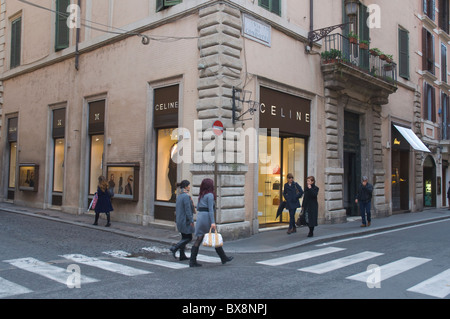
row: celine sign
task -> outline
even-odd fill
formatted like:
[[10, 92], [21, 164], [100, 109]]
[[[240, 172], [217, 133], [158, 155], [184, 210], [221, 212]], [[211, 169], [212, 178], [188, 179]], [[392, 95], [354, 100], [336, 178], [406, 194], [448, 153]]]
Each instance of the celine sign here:
[[260, 128], [266, 128], [270, 129], [275, 128], [279, 128], [280, 133], [290, 133], [295, 135], [310, 136], [310, 100], [302, 98], [271, 89], [260, 87]]

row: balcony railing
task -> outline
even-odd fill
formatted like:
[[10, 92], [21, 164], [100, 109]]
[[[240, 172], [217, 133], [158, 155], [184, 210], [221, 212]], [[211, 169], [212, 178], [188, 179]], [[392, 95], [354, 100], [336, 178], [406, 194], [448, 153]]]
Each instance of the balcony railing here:
[[373, 76], [381, 79], [391, 84], [396, 85], [397, 79], [397, 64], [389, 59], [388, 57], [376, 54], [368, 45], [367, 48], [361, 48], [359, 43], [351, 43], [350, 39], [340, 34], [332, 34], [325, 37], [323, 41], [325, 50], [322, 54], [322, 63], [343, 63], [360, 70]]

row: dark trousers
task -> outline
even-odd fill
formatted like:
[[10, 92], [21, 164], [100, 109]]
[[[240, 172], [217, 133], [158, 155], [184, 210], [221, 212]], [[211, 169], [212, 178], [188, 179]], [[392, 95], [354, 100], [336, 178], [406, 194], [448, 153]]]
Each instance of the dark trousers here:
[[289, 223], [289, 229], [292, 229], [296, 228], [295, 223], [295, 218], [296, 208], [292, 209], [289, 209], [289, 214], [290, 218]]
[[367, 216], [367, 221], [370, 222], [371, 222], [371, 201], [366, 202], [360, 201], [359, 204], [360, 208], [360, 212], [362, 220], [362, 224], [366, 225], [366, 214]]

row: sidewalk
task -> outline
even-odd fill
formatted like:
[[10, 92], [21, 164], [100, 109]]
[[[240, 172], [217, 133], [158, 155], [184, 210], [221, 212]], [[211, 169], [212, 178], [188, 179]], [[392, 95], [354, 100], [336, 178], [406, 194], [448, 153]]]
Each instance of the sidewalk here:
[[[226, 242], [224, 247], [227, 253], [251, 253], [280, 251], [309, 244], [315, 244], [395, 229], [439, 220], [450, 219], [450, 211], [445, 208], [438, 209], [427, 209], [421, 212], [397, 214], [388, 217], [373, 218], [371, 227], [361, 228], [360, 218], [350, 218], [348, 222], [343, 224], [327, 224], [316, 227], [312, 238], [307, 238], [308, 228], [304, 227], [298, 228], [296, 234], [286, 235], [287, 228], [270, 229], [262, 229], [259, 233], [247, 238]], [[93, 226], [94, 213], [85, 213], [81, 215], [68, 214], [55, 210], [47, 210], [24, 207], [5, 202], [0, 204], [0, 210], [61, 222], [135, 238], [166, 244], [170, 246], [180, 240], [180, 235], [173, 227], [154, 225], [145, 226], [121, 222], [112, 221], [112, 227], [104, 227], [105, 221], [102, 217], [99, 221], [99, 226]]]

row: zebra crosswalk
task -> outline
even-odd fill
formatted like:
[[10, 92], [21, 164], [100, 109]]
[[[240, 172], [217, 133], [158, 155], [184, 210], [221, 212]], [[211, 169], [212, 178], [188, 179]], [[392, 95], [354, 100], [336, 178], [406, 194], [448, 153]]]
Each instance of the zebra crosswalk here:
[[[69, 278], [72, 273], [69, 269], [68, 265], [83, 265], [83, 271], [79, 278], [81, 285], [98, 283], [101, 279], [93, 278], [100, 274], [92, 271], [93, 267], [108, 274], [112, 273], [124, 276], [143, 276], [156, 274], [163, 268], [175, 271], [180, 271], [189, 267], [187, 262], [174, 261], [167, 248], [165, 261], [161, 256], [161, 251], [157, 251], [152, 247], [146, 247], [141, 250], [150, 252], [152, 257], [134, 254], [121, 250], [111, 250], [102, 252], [100, 256], [92, 257], [82, 254], [65, 254], [57, 256], [64, 258], [54, 262], [47, 262], [31, 257], [4, 260], [0, 262], [8, 264], [13, 268], [69, 287], [70, 282]], [[345, 248], [335, 247], [314, 248], [305, 252], [286, 255], [264, 260], [252, 261], [262, 267], [281, 267], [287, 265], [298, 274], [305, 273], [318, 276], [334, 272], [341, 273], [347, 271], [346, 267], [354, 269], [361, 263], [371, 263], [375, 258], [380, 257], [384, 260], [392, 259], [390, 255], [381, 252], [365, 251], [351, 253]], [[342, 276], [349, 281], [358, 282], [378, 287], [385, 281], [427, 264], [432, 264], [432, 259], [410, 256], [392, 260], [382, 265], [370, 264], [376, 268], [367, 267], [367, 271], [359, 272]], [[450, 268], [431, 273], [429, 278], [419, 282], [412, 282], [406, 292], [440, 298], [450, 297]], [[0, 272], [0, 298], [7, 298], [34, 293], [33, 289], [25, 284], [12, 282], [11, 278], [5, 277]], [[196, 259], [208, 263], [222, 263], [219, 257], [199, 254]], [[415, 276], [406, 276], [408, 281]], [[185, 253], [189, 258], [189, 252]]]
[[[380, 266], [373, 264], [365, 271], [346, 277], [346, 279], [363, 282], [370, 287], [376, 287], [383, 281], [402, 274], [408, 271], [432, 261], [430, 258], [406, 257]], [[339, 269], [373, 259], [373, 258], [385, 255], [384, 253], [366, 251], [337, 258], [320, 263], [299, 268], [297, 270], [301, 272], [311, 273], [319, 275], [325, 274]], [[412, 292], [439, 298], [444, 298], [450, 295], [450, 268], [440, 273], [407, 289], [408, 292]], [[330, 247], [313, 250], [301, 253], [284, 256], [266, 260], [256, 261], [257, 264], [275, 267], [304, 261], [318, 257], [327, 257], [339, 252], [344, 252], [346, 248]], [[376, 275], [374, 269], [374, 268], [376, 268]]]
[[[104, 271], [125, 276], [137, 276], [153, 274], [157, 270], [151, 269], [151, 271], [138, 266], [130, 266], [129, 262], [136, 263], [136, 265], [149, 265], [154, 266], [175, 270], [179, 270], [189, 268], [188, 263], [149, 258], [142, 256], [136, 256], [123, 250], [103, 251], [104, 257], [92, 257], [81, 254], [69, 254], [59, 255], [65, 260], [56, 262], [47, 262], [39, 260], [33, 257], [28, 257], [4, 260], [1, 262], [11, 265], [13, 268], [40, 276], [54, 282], [68, 286], [72, 284], [71, 279], [72, 271], [64, 267], [72, 264], [83, 265], [103, 270]], [[8, 298], [26, 294], [33, 293], [33, 290], [20, 284], [18, 284], [4, 278], [0, 277], [0, 298]], [[220, 258], [199, 254], [197, 260], [209, 263], [221, 263]], [[95, 283], [101, 280], [80, 273], [80, 285]], [[144, 247], [142, 250], [155, 253], [154, 247]], [[120, 263], [119, 260], [127, 260], [127, 265]], [[171, 255], [167, 249], [167, 256]], [[186, 252], [187, 257], [191, 255]], [[161, 251], [156, 251], [156, 253], [161, 253]]]

